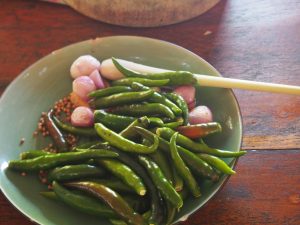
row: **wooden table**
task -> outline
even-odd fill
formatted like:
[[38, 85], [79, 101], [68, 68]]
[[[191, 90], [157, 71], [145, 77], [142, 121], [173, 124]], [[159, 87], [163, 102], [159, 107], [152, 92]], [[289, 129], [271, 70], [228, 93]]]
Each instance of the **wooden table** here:
[[[95, 21], [85, 17], [65, 6], [35, 1], [23, 0], [1, 0], [0, 5], [0, 94], [19, 73], [38, 59], [54, 50], [75, 42], [97, 37], [116, 35], [134, 35], [145, 36], [165, 40], [182, 46], [196, 53], [211, 63], [226, 77], [300, 85], [300, 2], [293, 0], [267, 0], [263, 1], [257, 0], [252, 1], [242, 0], [224, 0], [205, 14], [192, 20], [175, 25], [157, 28], [144, 29], [128, 28], [110, 25]], [[204, 207], [183, 223], [187, 225], [216, 224], [300, 224], [300, 97], [284, 95], [234, 90], [242, 110], [244, 130], [243, 148], [248, 150], [248, 154], [240, 159], [236, 168], [238, 174], [231, 177], [229, 181], [221, 191]], [[33, 224], [19, 212], [0, 193], [0, 224], [13, 225], [26, 225]]]

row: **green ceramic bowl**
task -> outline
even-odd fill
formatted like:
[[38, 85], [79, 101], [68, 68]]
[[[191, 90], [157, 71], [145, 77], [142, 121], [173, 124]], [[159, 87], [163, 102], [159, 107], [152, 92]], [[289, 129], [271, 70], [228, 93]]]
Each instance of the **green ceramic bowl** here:
[[[0, 101], [0, 163], [1, 167], [0, 182], [1, 190], [7, 198], [15, 207], [32, 220], [40, 224], [54, 225], [109, 224], [107, 221], [80, 213], [63, 205], [44, 198], [38, 194], [47, 188], [39, 182], [36, 175], [23, 177], [18, 173], [6, 170], [8, 160], [17, 159], [22, 151], [39, 148], [41, 143], [31, 136], [36, 127], [41, 112], [48, 110], [56, 100], [68, 94], [71, 89], [71, 79], [69, 73], [70, 64], [78, 57], [84, 54], [90, 54], [101, 60], [108, 58], [113, 56], [148, 65], [175, 70], [187, 70], [192, 72], [220, 76], [217, 70], [204, 60], [193, 53], [181, 47], [163, 41], [140, 37], [120, 36], [114, 36], [90, 40], [71, 45], [56, 51], [38, 61], [23, 72], [13, 81], [4, 93]], [[212, 110], [216, 121], [220, 122], [223, 127], [223, 132], [207, 139], [209, 145], [232, 151], [239, 151], [242, 137], [242, 123], [238, 104], [232, 91], [227, 89], [207, 88], [202, 88], [197, 91], [198, 104], [208, 105]], [[210, 199], [214, 196], [228, 178], [224, 175], [217, 184], [206, 181], [201, 183], [202, 197], [195, 199], [190, 199], [186, 201], [183, 208], [176, 218], [176, 222], [186, 219], [189, 215], [199, 209]], [[19, 147], [20, 138], [25, 138], [25, 143]]]

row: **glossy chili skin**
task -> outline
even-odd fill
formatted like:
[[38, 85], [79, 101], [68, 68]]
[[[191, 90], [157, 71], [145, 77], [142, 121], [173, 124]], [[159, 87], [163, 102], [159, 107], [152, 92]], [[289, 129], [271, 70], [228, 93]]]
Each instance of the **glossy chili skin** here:
[[[135, 159], [132, 155], [128, 155], [128, 154], [120, 150], [113, 148], [114, 149], [110, 149], [120, 155], [119, 156], [118, 159], [122, 162], [130, 167], [143, 181], [146, 187], [148, 195], [149, 195], [151, 203], [151, 212], [150, 216], [148, 220], [150, 225], [151, 224], [162, 224], [163, 221], [165, 217], [164, 212], [164, 204], [159, 192], [144, 167], [141, 166]], [[151, 138], [151, 134], [150, 137], [147, 138]]]
[[57, 166], [65, 165], [76, 162], [80, 162], [88, 159], [99, 158], [111, 158], [118, 157], [118, 154], [114, 152], [107, 150], [99, 149], [97, 150], [93, 150], [81, 152], [71, 152], [52, 154], [43, 155], [32, 159], [20, 160], [13, 160], [9, 162], [8, 167], [9, 168], [14, 170], [23, 171], [36, 171], [46, 169], [50, 169]]
[[174, 163], [174, 165], [176, 169], [181, 176], [187, 186], [187, 187], [193, 195], [194, 197], [198, 197], [201, 196], [200, 189], [194, 177], [189, 169], [181, 158], [178, 152], [177, 148], [176, 141], [178, 135], [177, 131], [171, 138], [170, 143], [170, 149], [171, 157]]
[[114, 58], [112, 58], [112, 60], [116, 68], [126, 77], [137, 77], [151, 79], [155, 80], [168, 79], [170, 80], [168, 84], [168, 86], [172, 86], [187, 85], [197, 84], [197, 80], [192, 73], [185, 71], [173, 71], [160, 73], [152, 74], [141, 74], [128, 69], [124, 67]]
[[78, 135], [93, 137], [95, 137], [98, 135], [93, 127], [89, 128], [76, 127], [69, 124], [63, 122], [57, 118], [58, 117], [53, 116], [53, 120], [56, 125], [62, 130], [66, 132]]
[[95, 177], [101, 177], [105, 175], [105, 171], [102, 169], [98, 167], [92, 165], [84, 164], [80, 164], [78, 165], [67, 165], [62, 167], [58, 167], [49, 172], [48, 177], [48, 181], [51, 182], [54, 180], [57, 181], [66, 181], [78, 179], [82, 178]]
[[41, 156], [50, 154], [54, 154], [52, 153], [41, 150], [28, 150], [30, 151], [22, 152], [20, 155], [20, 157], [22, 160], [27, 159], [31, 159]]
[[157, 115], [170, 118], [174, 120], [175, 116], [171, 109], [164, 105], [160, 103], [146, 103], [144, 104], [133, 104], [116, 107], [112, 109], [111, 108], [111, 112], [118, 114], [120, 114], [130, 116], [153, 116]]
[[123, 130], [130, 124], [134, 121], [136, 120], [136, 118], [127, 116], [111, 114], [103, 111], [104, 110], [95, 110], [94, 113], [94, 122], [97, 123], [101, 123], [111, 129], [115, 131], [119, 132]]
[[156, 135], [152, 135], [151, 140], [152, 138], [153, 143], [151, 146], [147, 146], [140, 144], [134, 142], [125, 138], [109, 129], [102, 124], [100, 123], [95, 123], [95, 128], [99, 136], [109, 143], [113, 146], [127, 152], [130, 152], [144, 154], [148, 154], [152, 153], [156, 151], [158, 146], [158, 139]]
[[170, 79], [153, 80], [144, 78], [131, 77], [129, 78], [125, 78], [114, 81], [111, 82], [112, 86], [121, 85], [126, 85], [130, 86], [133, 82], [137, 82], [141, 84], [145, 85], [149, 87], [156, 87], [165, 86], [169, 83]]
[[[202, 160], [193, 153], [186, 149], [180, 146], [177, 146], [177, 149], [180, 155], [188, 167], [192, 169], [195, 173], [201, 176], [206, 177], [214, 181], [216, 181], [219, 179], [219, 175], [215, 172], [213, 168], [204, 161]], [[159, 142], [159, 148], [161, 149], [168, 154], [170, 153], [170, 143], [162, 138], [158, 136]], [[143, 137], [145, 137], [149, 136], [148, 132], [145, 132], [143, 128], [137, 127], [134, 129], [138, 129]]]
[[[154, 92], [152, 96], [146, 101], [154, 103], [160, 103], [170, 108], [176, 116], [180, 116], [182, 112], [182, 111], [176, 104], [169, 100], [165, 97], [160, 94], [161, 93], [155, 92]], [[150, 89], [150, 88], [139, 83], [135, 82], [134, 81], [131, 85], [132, 89], [136, 90], [137, 91], [145, 91]]]
[[100, 201], [92, 197], [87, 196], [82, 194], [72, 192], [65, 188], [61, 185], [58, 183], [54, 181], [52, 185], [53, 186], [53, 190], [58, 199], [65, 203], [66, 204], [80, 211], [88, 214], [93, 215], [99, 216], [107, 218], [119, 218], [119, 216], [109, 207], [104, 204]]
[[[243, 155], [247, 152], [243, 151], [235, 152], [226, 151], [209, 147], [204, 142], [200, 143], [190, 139], [190, 138], [183, 136], [185, 135], [178, 134], [177, 140], [177, 144], [192, 151], [196, 153], [205, 153], [216, 156], [221, 157], [238, 157]], [[155, 131], [159, 136], [167, 140], [170, 140], [171, 136], [176, 132], [174, 130], [167, 128], [159, 128]]]
[[135, 193], [135, 190], [133, 189], [122, 181], [120, 179], [116, 178], [88, 178], [90, 179], [85, 179], [85, 181], [90, 181], [101, 184], [110, 188], [118, 192], [131, 193]]
[[140, 163], [145, 167], [152, 180], [156, 186], [159, 190], [163, 197], [175, 207], [177, 208], [181, 208], [183, 204], [183, 202], [180, 196], [176, 191], [171, 184], [166, 178], [156, 163], [155, 164], [152, 160], [145, 156], [140, 155], [138, 158]]
[[175, 103], [180, 108], [182, 112], [182, 116], [184, 120], [183, 125], [187, 125], [188, 123], [188, 116], [189, 112], [187, 103], [185, 101], [182, 96], [179, 95], [175, 93], [165, 93], [162, 95], [166, 97], [170, 100]]
[[159, 148], [157, 151], [149, 155], [150, 157], [160, 168], [168, 181], [174, 186], [173, 183], [173, 179], [171, 166], [167, 159], [163, 153]]
[[115, 86], [113, 87], [108, 87], [103, 89], [99, 89], [88, 94], [89, 97], [93, 98], [97, 98], [109, 96], [113, 94], [128, 92], [129, 92], [133, 91], [131, 87], [125, 86]]
[[141, 225], [146, 224], [145, 221], [142, 216], [135, 212], [128, 204], [118, 193], [107, 187], [103, 185], [92, 182], [71, 182], [66, 184], [68, 187], [72, 187], [89, 193], [100, 199], [107, 204], [110, 208], [114, 210], [117, 215], [118, 215], [125, 221], [129, 224], [136, 225]]
[[215, 156], [210, 155], [201, 153], [203, 154], [197, 154], [197, 156], [206, 162], [210, 165], [218, 170], [223, 173], [226, 174], [232, 175], [236, 173], [232, 168], [231, 168], [221, 159]]
[[141, 102], [148, 99], [149, 97], [153, 95], [154, 91], [152, 90], [146, 90], [148, 91], [134, 92], [128, 92], [115, 94], [108, 96], [90, 100], [89, 105], [94, 108], [98, 109], [102, 109], [110, 107], [115, 106], [133, 103], [140, 102]]
[[67, 152], [68, 150], [68, 145], [63, 135], [59, 129], [54, 122], [52, 118], [54, 113], [53, 109], [50, 109], [49, 111], [44, 117], [45, 124], [48, 131], [55, 145], [58, 149], [59, 152]]
[[219, 123], [215, 122], [211, 122], [209, 123], [205, 123], [193, 125], [183, 126], [178, 127], [177, 130], [179, 133], [187, 137], [192, 138], [192, 139], [205, 137], [211, 134], [221, 132], [222, 130], [221, 126]]
[[122, 137], [132, 140], [133, 139], [136, 137], [136, 132], [134, 132], [131, 128], [131, 127], [136, 126], [143, 127], [145, 128], [149, 126], [150, 122], [149, 118], [145, 116], [140, 118], [139, 118], [134, 121], [130, 124], [123, 130], [119, 133]]
[[120, 179], [126, 184], [132, 188], [134, 189], [137, 194], [142, 196], [146, 194], [146, 189], [142, 180], [141, 179], [131, 168], [119, 161], [110, 159], [99, 159], [101, 160], [97, 160], [97, 162], [108, 170], [113, 174]]

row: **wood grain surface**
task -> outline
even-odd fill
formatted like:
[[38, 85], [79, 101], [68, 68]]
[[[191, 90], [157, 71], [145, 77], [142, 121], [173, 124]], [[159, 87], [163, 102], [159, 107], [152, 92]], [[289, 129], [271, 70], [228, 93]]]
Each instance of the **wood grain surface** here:
[[158, 27], [158, 26], [174, 24], [180, 22], [196, 17], [207, 11], [221, 0], [164, 0], [139, 1], [141, 0], [125, 0], [127, 1], [119, 0], [64, 0], [64, 2], [79, 12], [87, 16], [106, 23], [125, 26], [136, 27]]
[[[223, 76], [236, 78], [296, 85], [300, 85], [300, 1], [294, 0], [255, 0], [251, 1], [243, 0], [223, 0], [205, 14], [188, 21], [174, 25], [156, 28], [129, 28], [110, 25], [93, 20], [79, 14], [66, 6], [37, 1], [23, 0], [0, 0], [0, 95], [20, 72], [40, 58], [59, 48], [72, 43], [92, 38], [115, 35], [135, 35], [156, 38], [171, 42], [187, 48], [205, 59], [221, 72]], [[260, 150], [255, 152], [250, 151], [248, 155], [239, 160], [237, 169], [238, 175], [232, 177], [221, 192], [205, 207], [192, 216], [185, 224], [300, 224], [300, 186], [300, 97], [240, 90], [234, 90], [242, 111], [244, 131], [243, 148], [250, 150]], [[0, 224], [32, 224], [8, 203], [1, 194], [0, 201]]]

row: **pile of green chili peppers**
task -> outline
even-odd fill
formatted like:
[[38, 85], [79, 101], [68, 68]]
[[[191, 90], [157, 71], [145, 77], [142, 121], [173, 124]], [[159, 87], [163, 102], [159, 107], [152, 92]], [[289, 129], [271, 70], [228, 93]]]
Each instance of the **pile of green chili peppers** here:
[[[45, 116], [46, 124], [59, 153], [51, 153], [40, 150], [33, 150], [21, 153], [21, 160], [9, 161], [9, 169], [25, 172], [47, 171], [47, 182], [52, 185], [52, 190], [40, 193], [45, 197], [65, 204], [84, 213], [108, 219], [112, 224], [132, 224], [136, 225], [149, 224], [171, 224], [187, 198], [201, 198], [201, 184], [204, 178], [216, 183], [222, 174], [231, 175], [235, 173], [221, 158], [232, 158], [244, 155], [245, 151], [232, 152], [209, 147], [204, 142], [202, 138], [197, 140], [189, 138], [177, 132], [178, 126], [188, 126], [188, 108], [183, 98], [174, 93], [164, 93], [153, 90], [152, 87], [187, 85], [197, 84], [194, 78], [190, 72], [171, 72], [158, 74], [144, 75], [125, 69], [113, 58], [114, 65], [124, 74], [125, 78], [112, 82], [110, 87], [90, 93], [90, 106], [94, 108], [94, 127], [88, 128], [75, 127], [66, 123], [54, 116], [52, 110]], [[69, 147], [64, 139], [65, 134], [74, 134], [85, 141], [72, 148]], [[203, 125], [204, 135], [220, 131], [220, 124], [216, 123]]]

